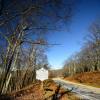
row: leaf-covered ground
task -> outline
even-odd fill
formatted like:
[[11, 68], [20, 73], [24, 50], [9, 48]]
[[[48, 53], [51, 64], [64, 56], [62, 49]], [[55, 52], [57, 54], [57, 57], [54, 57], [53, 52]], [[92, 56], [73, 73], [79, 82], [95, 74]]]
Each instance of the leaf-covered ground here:
[[74, 75], [75, 76], [66, 77], [65, 80], [67, 80], [80, 83], [92, 86], [97, 87], [99, 87], [100, 89], [100, 71], [98, 72], [86, 72]]
[[52, 80], [48, 79], [49, 80], [42, 81], [44, 82], [38, 81], [34, 84], [27, 87], [19, 91], [11, 93], [12, 94], [2, 96], [0, 100], [80, 100], [79, 98], [72, 93], [70, 92], [72, 91], [66, 90], [65, 90], [58, 85]]

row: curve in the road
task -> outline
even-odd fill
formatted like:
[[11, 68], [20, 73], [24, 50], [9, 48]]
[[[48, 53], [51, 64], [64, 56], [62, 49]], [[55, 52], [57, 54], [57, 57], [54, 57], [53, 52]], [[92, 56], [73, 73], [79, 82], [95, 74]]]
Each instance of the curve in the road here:
[[82, 97], [83, 98], [85, 99], [83, 100], [100, 100], [100, 88], [96, 88], [94, 87], [81, 84], [68, 81], [58, 78], [57, 78], [53, 79], [53, 80], [65, 88], [70, 89], [74, 88], [73, 89], [73, 92]]

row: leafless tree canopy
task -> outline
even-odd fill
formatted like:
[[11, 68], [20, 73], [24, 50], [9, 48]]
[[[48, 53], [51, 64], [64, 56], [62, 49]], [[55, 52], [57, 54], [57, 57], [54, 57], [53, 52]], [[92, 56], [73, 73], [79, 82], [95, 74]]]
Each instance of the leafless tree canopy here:
[[0, 50], [0, 63], [1, 73], [0, 71], [1, 76], [0, 80], [2, 80], [0, 84], [0, 94], [5, 93], [8, 91], [17, 90], [31, 83], [35, 80], [35, 72], [36, 68], [44, 67], [48, 68], [48, 63], [46, 54], [44, 53], [45, 49], [46, 48], [42, 45], [47, 45], [48, 43], [46, 39], [45, 40], [45, 36], [48, 31], [57, 30], [59, 25], [58, 23], [60, 22], [65, 23], [69, 22], [72, 16], [75, 2], [74, 0], [0, 0]]
[[100, 19], [97, 20], [91, 24], [91, 26], [89, 28], [90, 33], [89, 34], [87, 37], [86, 41], [85, 39], [85, 43], [84, 45], [79, 53], [77, 53], [71, 57], [71, 58], [66, 61], [65, 62], [63, 70], [64, 70], [64, 76], [74, 75], [76, 73], [86, 72], [95, 71], [100, 71]]

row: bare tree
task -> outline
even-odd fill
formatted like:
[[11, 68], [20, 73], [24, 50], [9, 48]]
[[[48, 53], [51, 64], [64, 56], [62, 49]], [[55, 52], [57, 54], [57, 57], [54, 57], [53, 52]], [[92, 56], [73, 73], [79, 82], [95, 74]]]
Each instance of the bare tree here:
[[65, 62], [64, 66], [63, 70], [64, 68], [64, 72], [66, 75], [64, 76], [71, 75], [74, 73], [78, 73], [76, 72], [80, 73], [83, 72], [96, 71], [100, 71], [100, 19], [91, 24], [90, 28], [89, 32], [90, 31], [89, 35], [87, 36], [87, 40], [85, 40], [85, 43], [82, 48], [80, 52], [78, 54], [77, 52], [75, 56], [71, 56], [71, 58], [66, 61]]
[[[43, 34], [48, 31], [57, 29], [56, 26], [58, 21], [64, 21], [68, 22], [72, 15], [72, 8], [74, 7], [73, 2], [68, 0], [66, 3], [64, 0], [33, 0], [35, 1], [29, 0], [15, 0], [17, 1], [7, 0], [5, 3], [5, 0], [0, 0], [0, 27], [1, 33], [0, 31], [0, 36], [4, 38], [4, 39], [1, 40], [6, 44], [5, 52], [6, 51], [3, 63], [2, 65], [5, 69], [4, 73], [3, 71], [3, 76], [4, 78], [1, 85], [0, 94], [6, 92], [8, 85], [10, 80], [11, 74], [12, 69], [15, 68], [16, 64], [18, 60], [18, 55], [20, 51], [20, 47], [23, 45], [27, 47], [26, 43], [36, 44], [40, 44], [44, 45], [44, 42], [39, 41], [35, 42], [36, 38], [41, 34]], [[31, 61], [33, 59], [32, 57]], [[47, 45], [46, 43], [45, 45]], [[31, 38], [32, 37], [34, 38]]]

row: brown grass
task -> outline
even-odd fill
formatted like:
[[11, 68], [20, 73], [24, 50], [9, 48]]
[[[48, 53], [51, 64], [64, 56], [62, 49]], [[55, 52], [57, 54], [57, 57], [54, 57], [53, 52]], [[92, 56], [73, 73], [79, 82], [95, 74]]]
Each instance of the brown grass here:
[[80, 83], [92, 86], [97, 87], [99, 87], [100, 89], [100, 72], [86, 72], [78, 74], [77, 74], [73, 76], [67, 77], [64, 79], [71, 81]]
[[[5, 97], [9, 98], [8, 97], [10, 98], [11, 96], [11, 99], [7, 99], [8, 100], [54, 100], [52, 99], [56, 92], [59, 86], [52, 80], [48, 79], [50, 80], [47, 80], [43, 81], [43, 84], [41, 81], [37, 81], [36, 83], [25, 88], [20, 90], [21, 91], [14, 92], [7, 96]], [[65, 95], [63, 95], [58, 99], [56, 100], [82, 100], [80, 99], [72, 93], [69, 91], [70, 92], [65, 92], [69, 90], [66, 90], [62, 89], [64, 88], [60, 88], [58, 93], [61, 94], [65, 93], [63, 94]], [[0, 100], [5, 100], [6, 100], [4, 96], [3, 99], [0, 98]]]

